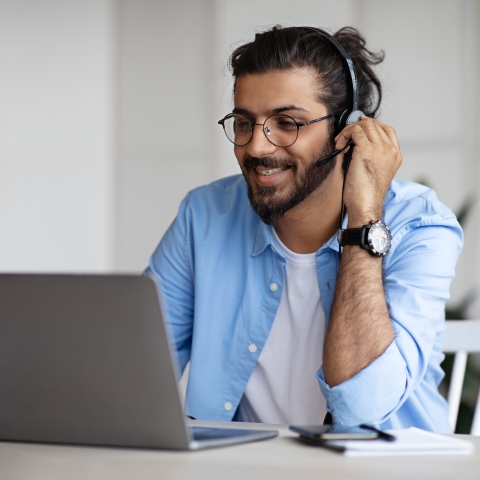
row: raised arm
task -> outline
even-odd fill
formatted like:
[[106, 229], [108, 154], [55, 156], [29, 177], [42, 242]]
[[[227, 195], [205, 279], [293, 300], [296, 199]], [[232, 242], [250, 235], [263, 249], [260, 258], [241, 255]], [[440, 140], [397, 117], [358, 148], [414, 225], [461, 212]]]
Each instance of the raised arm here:
[[[335, 295], [325, 340], [323, 364], [326, 381], [332, 388], [353, 376], [381, 355], [393, 341], [394, 335], [386, 302], [382, 274], [382, 258], [373, 256], [358, 245], [349, 245], [344, 247], [336, 288]], [[344, 199], [348, 215], [348, 228], [359, 228], [372, 221], [381, 220], [385, 195], [392, 180], [401, 163], [401, 156], [394, 130], [376, 120], [363, 117], [360, 122], [347, 126], [336, 139], [336, 149], [343, 148], [349, 139], [353, 139], [355, 146], [345, 184]]]

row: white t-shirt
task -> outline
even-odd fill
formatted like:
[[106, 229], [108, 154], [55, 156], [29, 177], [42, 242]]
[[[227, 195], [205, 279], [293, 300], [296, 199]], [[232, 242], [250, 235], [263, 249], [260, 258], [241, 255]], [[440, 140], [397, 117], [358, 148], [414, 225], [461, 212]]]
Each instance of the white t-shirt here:
[[322, 365], [325, 319], [317, 278], [315, 253], [309, 254], [296, 254], [283, 245], [273, 229], [275, 236], [277, 249], [286, 259], [285, 279], [280, 304], [269, 335], [257, 363], [247, 384], [246, 389], [239, 406], [238, 419], [242, 421], [289, 424], [322, 424], [326, 413], [326, 402], [318, 383], [316, 372]]

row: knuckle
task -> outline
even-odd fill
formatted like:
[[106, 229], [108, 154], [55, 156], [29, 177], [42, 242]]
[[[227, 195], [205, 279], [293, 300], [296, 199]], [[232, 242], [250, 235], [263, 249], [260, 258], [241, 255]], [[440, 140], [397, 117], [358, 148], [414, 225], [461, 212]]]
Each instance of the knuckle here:
[[397, 157], [398, 152], [397, 148], [393, 145], [389, 145], [388, 147], [389, 153], [392, 156]]

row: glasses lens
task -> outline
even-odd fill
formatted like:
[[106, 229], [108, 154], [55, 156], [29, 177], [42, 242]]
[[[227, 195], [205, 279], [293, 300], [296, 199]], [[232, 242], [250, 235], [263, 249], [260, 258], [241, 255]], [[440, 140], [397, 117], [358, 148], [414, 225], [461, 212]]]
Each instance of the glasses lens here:
[[224, 130], [228, 139], [236, 145], [241, 146], [246, 145], [250, 140], [252, 136], [252, 126], [250, 122], [247, 118], [242, 115], [234, 114], [224, 120]]
[[264, 125], [264, 132], [268, 140], [275, 145], [281, 147], [287, 147], [291, 145], [296, 141], [298, 133], [298, 127], [294, 119], [286, 115], [273, 115], [267, 119]]

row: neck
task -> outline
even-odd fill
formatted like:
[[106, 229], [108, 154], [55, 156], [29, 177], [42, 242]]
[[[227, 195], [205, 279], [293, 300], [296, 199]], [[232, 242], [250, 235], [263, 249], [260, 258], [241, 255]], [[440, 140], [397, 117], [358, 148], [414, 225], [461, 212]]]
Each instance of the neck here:
[[341, 168], [336, 167], [318, 189], [304, 201], [286, 213], [275, 228], [277, 234], [284, 245], [293, 252], [303, 254], [314, 253], [336, 233], [339, 227], [341, 211], [341, 193], [343, 177]]

